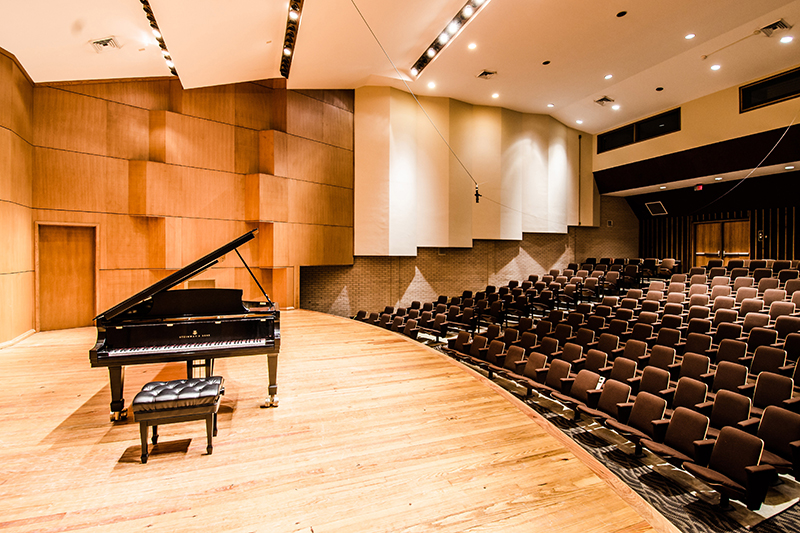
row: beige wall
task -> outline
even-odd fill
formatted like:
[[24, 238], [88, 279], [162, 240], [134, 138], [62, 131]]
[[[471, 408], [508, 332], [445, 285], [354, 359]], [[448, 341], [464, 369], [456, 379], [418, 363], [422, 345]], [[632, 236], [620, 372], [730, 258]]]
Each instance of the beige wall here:
[[571, 262], [581, 262], [587, 257], [635, 257], [638, 253], [638, 221], [623, 197], [601, 197], [598, 227], [570, 227], [568, 233], [524, 233], [521, 240], [475, 240], [471, 248], [419, 248], [415, 257], [356, 256], [353, 266], [303, 267], [301, 277], [301, 307], [342, 316], [353, 316], [358, 310], [381, 311], [386, 305], [407, 306], [413, 301], [433, 301], [440, 295], [456, 296], [466, 289], [476, 291], [485, 288], [487, 284], [502, 285], [512, 279], [521, 280], [532, 274], [544, 274], [552, 268], [564, 268]]
[[[391, 88], [365, 87], [356, 90], [355, 137], [356, 152], [355, 255], [415, 255], [419, 246], [455, 247], [470, 246], [473, 239], [521, 240], [523, 232], [547, 232], [566, 233], [568, 225], [596, 224], [598, 199], [591, 175], [591, 136], [576, 131], [547, 116], [519, 113], [496, 107], [475, 106], [445, 98], [419, 98], [423, 111], [410, 94]], [[475, 179], [484, 198], [479, 203], [474, 202]]]
[[[0, 52], [0, 246], [0, 345], [36, 327], [37, 308], [60, 304], [36, 300], [36, 232], [39, 224], [92, 226], [97, 230], [95, 309], [97, 314], [254, 227], [261, 230], [256, 239], [239, 250], [274, 300], [286, 307], [298, 305], [300, 265], [352, 264], [353, 258], [353, 91], [287, 91], [283, 80], [247, 83], [185, 91], [176, 79], [51, 84], [34, 87], [14, 58]], [[243, 288], [246, 298], [259, 298], [259, 291], [235, 256], [195, 278], [205, 286]]]
[[593, 150], [594, 155], [593, 170], [597, 171], [706, 145], [788, 126], [793, 120], [797, 123], [799, 106], [797, 98], [739, 114], [739, 87], [735, 86], [686, 103], [681, 105], [681, 131], [606, 152], [602, 154], [596, 154], [596, 141]]

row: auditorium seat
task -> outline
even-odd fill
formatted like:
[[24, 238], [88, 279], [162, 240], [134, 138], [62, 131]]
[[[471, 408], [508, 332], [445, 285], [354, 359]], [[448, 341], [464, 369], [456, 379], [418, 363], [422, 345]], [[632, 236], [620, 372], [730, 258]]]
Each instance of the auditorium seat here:
[[596, 389], [600, 378], [599, 374], [586, 370], [582, 370], [574, 377], [568, 377], [561, 380], [562, 387], [560, 391], [551, 392], [550, 396], [568, 408], [573, 409], [573, 417], [577, 419], [579, 416], [577, 409], [577, 405], [585, 405], [588, 399], [589, 390]]
[[741, 388], [743, 392], [751, 396], [752, 402], [751, 415], [760, 419], [765, 408], [771, 405], [776, 405], [796, 412], [799, 406], [798, 401], [800, 396], [792, 398], [793, 384], [792, 378], [768, 372], [763, 372], [759, 374], [753, 387], [746, 386]]
[[719, 391], [726, 390], [739, 393], [741, 387], [745, 385], [747, 381], [748, 370], [746, 366], [728, 361], [723, 361], [718, 364], [714, 373], [713, 380], [707, 395], [708, 401], [713, 401]]
[[759, 510], [770, 486], [776, 478], [776, 471], [771, 465], [759, 465], [764, 447], [763, 441], [757, 437], [735, 428], [727, 427], [722, 430], [713, 447], [708, 467], [701, 466], [691, 462], [683, 463], [684, 469], [719, 492], [721, 496], [719, 508], [726, 509], [730, 508], [729, 497], [743, 501], [750, 510]]
[[657, 395], [669, 387], [670, 376], [668, 371], [654, 366], [645, 366], [640, 375], [629, 378], [628, 382], [632, 388], [632, 392], [631, 401], [635, 401], [636, 395], [641, 392], [646, 392]]
[[642, 450], [641, 439], [647, 439], [653, 440], [654, 435], [654, 421], [663, 419], [667, 407], [666, 400], [655, 395], [646, 392], [642, 392], [637, 395], [635, 402], [619, 406], [617, 419], [610, 419], [605, 422], [607, 426], [635, 444], [635, 456], [642, 456]]
[[577, 419], [583, 414], [599, 420], [616, 419], [618, 415], [618, 405], [628, 403], [630, 396], [631, 388], [628, 384], [617, 381], [606, 381], [600, 390], [595, 389], [587, 391], [588, 395], [587, 400], [584, 404], [577, 404], [576, 408], [575, 417]]
[[764, 441], [764, 448], [761, 459], [761, 463], [773, 466], [778, 473], [790, 473], [797, 481], [800, 470], [800, 414], [775, 406], [770, 406], [765, 409], [758, 427], [757, 436]]
[[707, 464], [714, 441], [706, 441], [709, 422], [709, 418], [702, 414], [684, 407], [678, 407], [670, 419], [665, 419], [654, 421], [655, 439], [641, 439], [641, 445], [672, 464], [679, 466], [688, 461], [703, 466]]

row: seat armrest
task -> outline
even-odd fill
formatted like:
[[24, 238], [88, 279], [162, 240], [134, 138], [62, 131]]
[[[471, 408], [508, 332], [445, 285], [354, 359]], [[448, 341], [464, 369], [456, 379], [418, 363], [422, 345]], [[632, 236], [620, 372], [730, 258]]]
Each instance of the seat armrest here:
[[769, 488], [777, 478], [777, 472], [772, 465], [760, 465], [756, 466], [748, 466], [744, 468], [747, 474], [747, 486], [746, 503], [749, 510], [758, 510], [763, 502]]
[[795, 366], [794, 364], [790, 364], [792, 365], [787, 365], [779, 367], [779, 374], [787, 376], [792, 377], [792, 373], [794, 372]]
[[598, 369], [597, 373], [606, 378], [609, 376], [611, 371], [613, 367], [611, 366], [608, 366]]
[[670, 375], [670, 380], [673, 381], [677, 381], [677, 377], [679, 376], [681, 364], [680, 362], [675, 362], [677, 363], [669, 364], [667, 370], [669, 371]]
[[702, 414], [709, 417], [713, 408], [713, 401], [704, 401], [706, 402], [699, 403], [695, 405], [695, 409]]
[[634, 404], [633, 402], [626, 402], [617, 404], [618, 411], [617, 418], [618, 422], [623, 424], [627, 424], [630, 414]]
[[484, 347], [486, 348], [479, 348], [478, 353], [479, 351], [479, 358], [483, 360], [485, 360], [488, 352], [488, 347]]
[[800, 396], [796, 396], [789, 399], [783, 401], [783, 407], [791, 411], [796, 413], [800, 413]]
[[566, 395], [570, 395], [572, 385], [576, 378], [566, 377], [568, 378], [561, 378], [561, 393]]
[[586, 361], [586, 357], [582, 357], [575, 360], [570, 364], [572, 364], [573, 372], [577, 373], [578, 372], [583, 369]]
[[693, 441], [694, 449], [695, 463], [704, 467], [708, 465], [713, 448], [716, 441], [715, 439], [705, 439], [701, 440]]
[[737, 391], [741, 394], [749, 397], [752, 399], [755, 387], [755, 383], [747, 383], [737, 387]]
[[676, 387], [667, 387], [669, 388], [659, 391], [658, 394], [659, 396], [666, 400], [668, 405], [671, 405], [676, 391]]
[[597, 407], [602, 390], [600, 389], [593, 389], [587, 391], [587, 399], [586, 406], [592, 409], [597, 409]]
[[544, 383], [545, 378], [548, 371], [548, 367], [546, 365], [546, 367], [538, 369], [536, 369], [535, 374], [536, 374], [535, 379], [536, 382], [540, 383]]
[[636, 394], [638, 394], [640, 386], [641, 380], [641, 375], [630, 378], [626, 380], [629, 385], [631, 388], [631, 393], [635, 395]]
[[654, 441], [659, 443], [663, 443], [669, 423], [669, 419], [661, 419], [659, 420], [653, 420], [652, 423], [653, 429]]
[[710, 388], [712, 386], [715, 374], [714, 372], [708, 372], [710, 373], [705, 373], [700, 375], [700, 380], [704, 383]]
[[757, 434], [760, 418], [753, 417], [736, 423], [736, 427], [753, 435]]
[[522, 375], [521, 374], [524, 370], [525, 364], [526, 366], [526, 361], [524, 360], [519, 360], [521, 361], [516, 361], [514, 362], [515, 368], [514, 373], [518, 375]]

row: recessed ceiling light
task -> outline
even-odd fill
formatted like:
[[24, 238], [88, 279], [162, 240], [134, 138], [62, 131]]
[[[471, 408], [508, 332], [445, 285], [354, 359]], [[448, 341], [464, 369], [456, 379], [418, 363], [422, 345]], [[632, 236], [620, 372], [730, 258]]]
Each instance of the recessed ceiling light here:
[[292, 9], [290, 9], [288, 15], [291, 20], [295, 21], [299, 19], [299, 13], [296, 11]]
[[550, 60], [546, 60], [541, 64], [546, 65], [548, 65], [552, 62]]
[[470, 43], [468, 46], [469, 49], [472, 50], [476, 49], [477, 46], [476, 43]]
[[493, 93], [492, 96], [492, 98], [499, 98], [499, 93]]
[[724, 179], [721, 177], [715, 177], [714, 180], [717, 181], [721, 181]]
[[555, 107], [553, 103], [548, 103], [550, 104], [547, 104], [548, 109], [549, 108], [553, 108]]
[[284, 48], [283, 52], [284, 56], [291, 56], [292, 52], [291, 48], [287, 48], [289, 47], [285, 48]]
[[793, 165], [787, 165], [785, 168], [785, 170], [792, 170], [796, 167]]
[[690, 40], [694, 38], [695, 38], [696, 35], [694, 33], [690, 33], [685, 36], [686, 41], [687, 40]]
[[428, 87], [432, 89], [436, 87], [436, 86], [435, 82], [432, 81], [428, 83]]
[[717, 64], [715, 64], [710, 67], [710, 69], [715, 71], [719, 70], [721, 67], [721, 65]]
[[613, 111], [614, 109], [615, 111], [620, 109], [620, 105], [618, 104], [614, 104], [612, 107]]
[[442, 32], [438, 38], [438, 42], [441, 44], [446, 44], [448, 41], [450, 37], [448, 33], [446, 32]]
[[576, 123], [579, 124], [583, 124], [583, 120], [578, 119], [577, 121], [576, 119]]
[[607, 74], [605, 77], [606, 80], [612, 79], [613, 77], [613, 75], [611, 74]]
[[655, 90], [658, 92], [660, 92], [664, 90], [664, 88], [659, 86], [658, 88], [657, 86]]
[[791, 36], [785, 36], [780, 39], [780, 42], [785, 44], [793, 41], [793, 37]]
[[431, 58], [435, 56], [436, 54], [436, 50], [433, 48], [429, 48], [427, 51], [427, 56]]
[[463, 16], [467, 18], [471, 17], [474, 12], [474, 8], [470, 5], [469, 4], [465, 6], [464, 7], [462, 11]]
[[660, 186], [659, 189], [663, 190], [667, 188], [666, 186]]
[[616, 17], [620, 18], [625, 16], [627, 15], [627, 11], [621, 11], [616, 14]]

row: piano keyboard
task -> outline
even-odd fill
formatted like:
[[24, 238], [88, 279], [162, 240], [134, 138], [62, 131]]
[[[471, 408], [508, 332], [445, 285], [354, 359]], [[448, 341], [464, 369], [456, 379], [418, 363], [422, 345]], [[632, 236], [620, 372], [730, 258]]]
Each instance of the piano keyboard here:
[[264, 337], [259, 339], [247, 339], [228, 341], [222, 341], [169, 345], [138, 347], [131, 347], [116, 349], [111, 349], [106, 352], [109, 357], [117, 356], [141, 354], [151, 354], [181, 352], [211, 351], [215, 350], [235, 348], [245, 348], [265, 346], [267, 341]]

